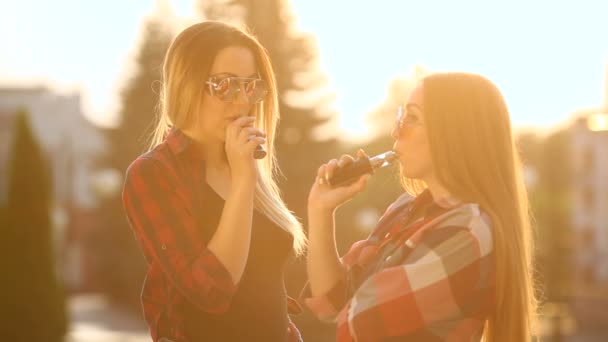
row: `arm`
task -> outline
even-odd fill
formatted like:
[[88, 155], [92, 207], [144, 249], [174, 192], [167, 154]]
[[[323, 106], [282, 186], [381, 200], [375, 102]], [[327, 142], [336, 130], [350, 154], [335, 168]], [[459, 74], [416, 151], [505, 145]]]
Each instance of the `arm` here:
[[[417, 247], [425, 250], [424, 256], [414, 262], [386, 268], [367, 279], [357, 290], [348, 304], [340, 314], [338, 320], [338, 336], [351, 336], [357, 340], [382, 340], [389, 337], [408, 336], [424, 336], [426, 328], [439, 321], [452, 321], [455, 325], [446, 331], [435, 332], [440, 336], [445, 338], [458, 329], [471, 329], [464, 320], [468, 318], [475, 318], [488, 298], [488, 284], [481, 278], [491, 268], [490, 249], [487, 241], [480, 242], [479, 238], [465, 229], [457, 232], [451, 231], [452, 236], [435, 245], [424, 245]], [[456, 325], [459, 319], [463, 322], [461, 327]]]
[[[340, 260], [335, 241], [335, 233], [334, 214], [337, 208], [354, 197], [365, 188], [368, 176], [363, 176], [357, 181], [347, 186], [331, 187], [327, 181], [339, 167], [347, 165], [353, 161], [352, 157], [343, 154], [339, 161], [334, 159], [323, 165], [318, 170], [317, 177], [312, 187], [308, 198], [309, 246], [307, 260], [307, 269], [309, 280], [309, 284], [312, 296], [317, 296], [325, 293], [334, 287], [345, 277], [346, 271]], [[365, 157], [364, 151], [359, 151], [358, 156]]]
[[315, 212], [309, 208], [309, 247], [307, 257], [307, 270], [312, 297], [326, 293], [342, 280], [346, 274], [346, 270], [340, 261], [335, 240], [334, 217], [333, 212]]
[[[250, 247], [255, 188], [258, 176], [256, 162], [253, 156], [254, 149], [259, 145], [265, 142], [264, 133], [253, 127], [254, 117], [244, 116], [231, 122], [226, 129], [226, 138], [225, 149], [230, 171], [231, 184], [229, 193], [225, 201], [219, 224], [215, 233], [208, 243], [208, 249], [215, 254], [230, 273], [235, 283], [240, 281], [246, 266]], [[256, 138], [250, 139], [252, 135]]]
[[208, 243], [207, 247], [221, 262], [227, 269], [235, 283], [239, 283], [244, 271], [247, 261], [250, 247], [254, 194], [254, 187], [238, 184], [233, 184], [230, 192], [225, 201], [220, 220], [216, 231]]
[[[308, 204], [309, 241], [307, 259], [307, 270], [309, 281], [304, 292], [310, 292], [302, 296], [320, 297], [316, 300], [307, 300], [307, 304], [321, 319], [328, 320], [332, 319], [336, 310], [346, 303], [347, 295], [346, 279], [347, 269], [340, 260], [336, 246], [335, 239], [334, 213], [339, 206], [351, 199], [365, 188], [368, 176], [363, 176], [356, 182], [350, 185], [333, 188], [326, 181], [338, 167], [352, 162], [353, 158], [349, 156], [341, 156], [340, 161], [332, 160], [318, 169], [317, 177], [309, 193]], [[361, 150], [359, 156], [365, 156]]]
[[175, 190], [178, 183], [175, 177], [156, 161], [151, 159], [140, 158], [131, 165], [127, 172], [123, 193], [123, 202], [129, 221], [137, 239], [151, 262], [157, 262], [165, 275], [182, 294], [203, 311], [214, 313], [224, 312], [228, 308], [236, 287], [233, 277], [215, 253], [207, 248], [194, 234], [197, 228], [197, 223], [193, 213], [193, 206]]

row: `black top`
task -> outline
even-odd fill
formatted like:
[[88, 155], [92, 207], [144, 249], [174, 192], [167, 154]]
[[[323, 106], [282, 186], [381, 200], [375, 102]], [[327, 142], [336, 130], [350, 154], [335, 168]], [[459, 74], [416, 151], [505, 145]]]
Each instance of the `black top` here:
[[[287, 300], [283, 277], [285, 265], [292, 250], [293, 236], [279, 227], [262, 214], [254, 209], [250, 249], [246, 267], [228, 311], [223, 314], [212, 314], [200, 311], [190, 303], [184, 303], [186, 311], [190, 313], [186, 315], [185, 330], [192, 341], [287, 341]], [[200, 206], [201, 220], [203, 227], [202, 233], [204, 240], [208, 242], [215, 232], [219, 223], [225, 201], [205, 182]]]

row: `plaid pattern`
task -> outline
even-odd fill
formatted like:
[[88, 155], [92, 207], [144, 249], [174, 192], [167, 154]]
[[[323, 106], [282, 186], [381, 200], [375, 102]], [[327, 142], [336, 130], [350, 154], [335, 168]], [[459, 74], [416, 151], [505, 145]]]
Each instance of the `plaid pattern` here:
[[[207, 249], [199, 233], [200, 223], [195, 215], [194, 205], [196, 193], [191, 184], [203, 184], [203, 162], [190, 139], [178, 130], [172, 130], [166, 140], [153, 150], [137, 158], [127, 170], [123, 193], [123, 204], [130, 224], [147, 260], [149, 268], [144, 284], [141, 298], [145, 318], [149, 326], [152, 338], [155, 342], [161, 337], [167, 337], [176, 342], [187, 341], [183, 328], [184, 314], [179, 311], [179, 303], [186, 301], [193, 303], [201, 310], [210, 313], [224, 313], [229, 309], [232, 298], [237, 288], [228, 271], [212, 252]], [[300, 341], [301, 337], [295, 325], [288, 318], [290, 341]]]
[[[493, 302], [492, 230], [489, 218], [481, 212], [477, 204], [466, 204], [450, 209], [440, 210], [426, 222], [417, 222], [418, 226], [406, 243], [387, 239], [387, 233], [404, 224], [415, 201], [403, 196], [389, 208], [370, 237], [353, 245], [348, 253], [342, 257], [342, 262], [347, 271], [347, 276], [324, 295], [310, 298], [309, 288], [304, 291], [304, 302], [320, 319], [337, 323], [337, 341], [479, 341], [482, 333], [485, 320], [489, 313]], [[401, 226], [401, 232], [405, 232], [417, 223]], [[418, 197], [430, 197], [428, 191]]]

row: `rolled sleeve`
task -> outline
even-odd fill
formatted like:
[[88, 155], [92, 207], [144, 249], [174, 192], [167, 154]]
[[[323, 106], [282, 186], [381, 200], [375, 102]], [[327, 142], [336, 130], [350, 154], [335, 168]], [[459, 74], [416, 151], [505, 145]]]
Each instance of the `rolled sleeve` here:
[[193, 207], [178, 190], [177, 177], [155, 160], [143, 157], [136, 160], [127, 171], [123, 192], [123, 204], [130, 224], [149, 262], [157, 262], [165, 275], [184, 296], [202, 310], [211, 313], [222, 313], [228, 309], [237, 287], [226, 268], [196, 235], [198, 227], [193, 212]]
[[300, 296], [300, 300], [305, 304], [307, 308], [321, 320], [327, 322], [335, 322], [340, 311], [346, 306], [352, 295], [352, 286], [354, 274], [357, 263], [360, 259], [365, 248], [374, 244], [368, 240], [361, 240], [354, 243], [346, 254], [340, 259], [343, 266], [347, 271], [344, 277], [337, 282], [331, 289], [324, 294], [317, 296], [313, 296], [307, 283]]
[[306, 285], [300, 297], [302, 302], [305, 304], [307, 308], [321, 320], [327, 322], [335, 322], [338, 314], [344, 307], [350, 298], [346, 279], [342, 279], [334, 285], [328, 292], [319, 296], [312, 296], [309, 284]]

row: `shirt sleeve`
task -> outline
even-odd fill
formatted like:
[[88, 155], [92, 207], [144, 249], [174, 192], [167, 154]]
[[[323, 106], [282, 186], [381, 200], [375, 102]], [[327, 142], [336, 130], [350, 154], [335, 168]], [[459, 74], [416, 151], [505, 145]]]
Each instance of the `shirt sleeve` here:
[[435, 322], [464, 316], [464, 312], [475, 300], [480, 278], [482, 259], [487, 257], [487, 253], [482, 251], [477, 237], [466, 230], [460, 230], [439, 245], [433, 247], [420, 244], [417, 248], [427, 248], [423, 257], [413, 262], [386, 268], [376, 273], [363, 282], [338, 317], [338, 335], [349, 335], [354, 341], [378, 341], [391, 337], [415, 335], [427, 326]]
[[222, 313], [227, 311], [236, 289], [236, 285], [226, 268], [212, 252], [208, 250], [202, 241], [192, 236], [197, 230], [197, 224], [193, 211], [193, 204], [177, 191], [177, 177], [155, 160], [147, 158], [139, 158], [128, 168], [123, 191], [123, 203], [128, 219], [137, 239], [150, 262], [157, 262], [165, 275], [184, 296], [202, 310], [211, 313]]
[[340, 260], [343, 266], [347, 271], [346, 275], [342, 278], [327, 292], [318, 296], [312, 296], [309, 285], [306, 284], [300, 296], [300, 300], [306, 305], [307, 308], [321, 320], [327, 322], [335, 322], [338, 314], [351, 298], [352, 294], [350, 290], [351, 278], [354, 278], [357, 272], [357, 268], [356, 263], [365, 247], [370, 246], [371, 242], [367, 240], [361, 240], [354, 243], [346, 254]]
[[403, 193], [386, 209], [374, 231], [370, 234], [370, 238], [358, 241], [353, 244], [347, 253], [342, 256], [341, 262], [346, 271], [346, 275], [335, 284], [327, 293], [313, 297], [310, 291], [310, 286], [306, 284], [299, 298], [314, 315], [319, 319], [326, 322], [336, 322], [339, 313], [349, 301], [353, 293], [354, 284], [360, 283], [360, 271], [362, 271], [361, 265], [375, 254], [370, 252], [375, 244], [369, 239], [376, 234], [384, 227], [382, 223], [385, 218], [390, 216], [396, 210], [411, 201], [413, 197], [407, 193]]

